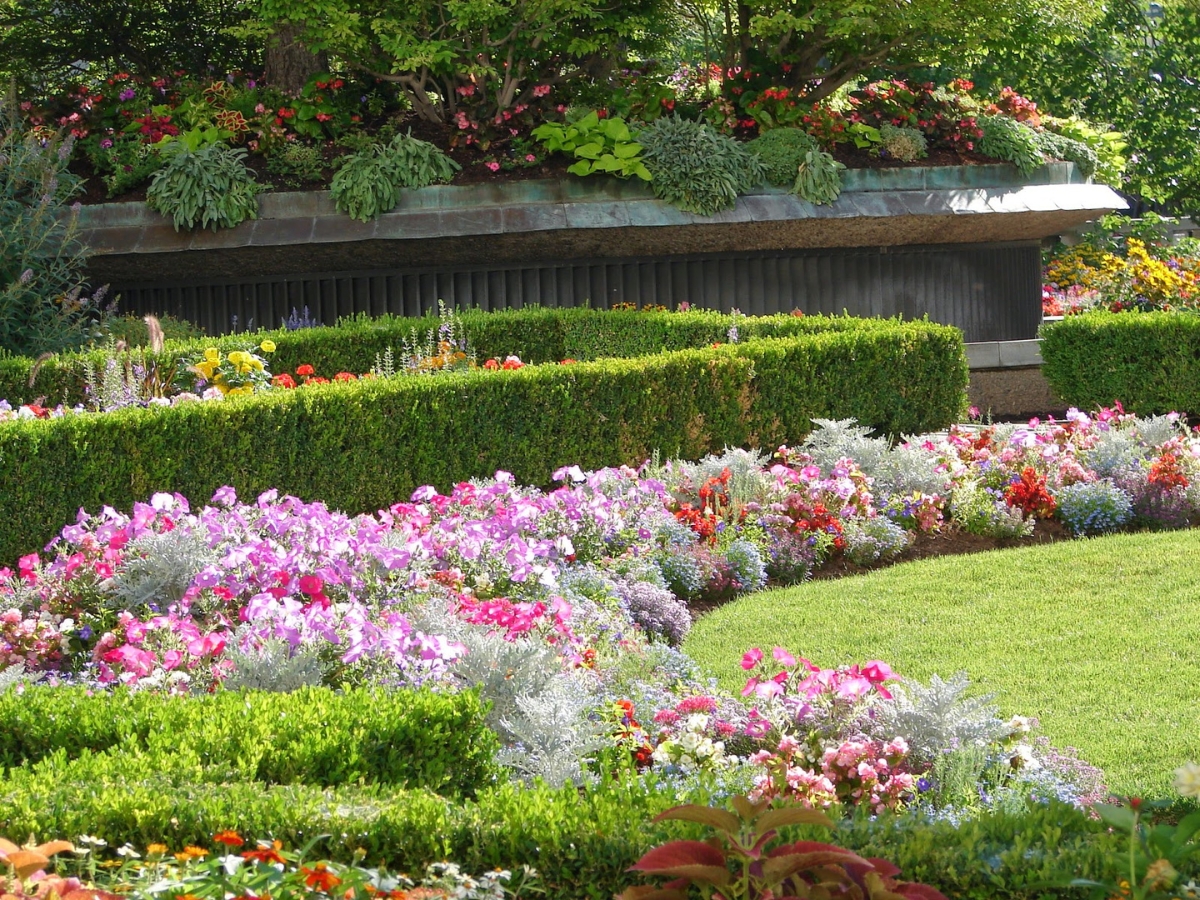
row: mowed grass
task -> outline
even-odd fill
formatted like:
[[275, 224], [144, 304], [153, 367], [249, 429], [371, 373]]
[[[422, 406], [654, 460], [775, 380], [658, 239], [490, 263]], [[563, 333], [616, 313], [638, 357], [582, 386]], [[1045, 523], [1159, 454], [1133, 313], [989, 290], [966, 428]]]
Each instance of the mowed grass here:
[[920, 680], [966, 671], [979, 692], [993, 693], [1002, 715], [1035, 715], [1056, 747], [1076, 746], [1083, 758], [1105, 769], [1110, 790], [1125, 794], [1170, 797], [1173, 769], [1187, 761], [1200, 761], [1200, 531], [1123, 535], [907, 563], [857, 577], [818, 582], [746, 596], [699, 619], [683, 647], [727, 688], [739, 690], [745, 682], [739, 659], [746, 648], [783, 646], [826, 667], [879, 658], [902, 675]]

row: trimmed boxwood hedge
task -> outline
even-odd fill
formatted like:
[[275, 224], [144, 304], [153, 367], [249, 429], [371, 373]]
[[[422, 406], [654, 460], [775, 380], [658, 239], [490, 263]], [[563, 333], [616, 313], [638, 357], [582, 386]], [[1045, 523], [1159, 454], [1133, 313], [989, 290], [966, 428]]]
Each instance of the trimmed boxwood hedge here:
[[97, 513], [106, 504], [122, 510], [158, 491], [172, 491], [203, 503], [221, 485], [231, 485], [245, 498], [272, 488], [354, 514], [386, 508], [425, 483], [444, 489], [459, 481], [509, 469], [520, 482], [547, 486], [555, 469], [571, 463], [590, 468], [643, 461], [653, 452], [693, 459], [729, 446], [773, 447], [803, 438], [815, 417], [854, 418], [888, 434], [912, 433], [946, 427], [964, 408], [967, 364], [959, 330], [946, 326], [915, 322], [596, 362], [311, 386], [216, 402], [10, 422], [0, 426], [0, 561], [42, 548], [82, 507]]
[[131, 766], [130, 756], [158, 771], [167, 759], [183, 753], [217, 782], [232, 780], [280, 784], [303, 783], [324, 786], [360, 783], [431, 789], [446, 795], [471, 794], [494, 781], [499, 772], [492, 759], [500, 743], [484, 722], [485, 708], [474, 691], [438, 695], [430, 691], [392, 691], [357, 689], [336, 693], [326, 688], [307, 688], [287, 693], [231, 692], [181, 697], [125, 690], [96, 694], [82, 688], [32, 688], [20, 694], [12, 690], [0, 695], [0, 767], [15, 770], [53, 757], [57, 768], [84, 755], [104, 753], [117, 770]]
[[[897, 320], [864, 319], [845, 316], [731, 316], [701, 309], [684, 313], [535, 308], [488, 313], [476, 309], [459, 314], [465, 331], [480, 360], [517, 354], [526, 363], [558, 362], [569, 358], [585, 361], [608, 357], [630, 357], [671, 350], [706, 347], [715, 342], [729, 342], [729, 330], [736, 320], [739, 338], [778, 337], [834, 331], [887, 329]], [[298, 365], [309, 364], [327, 378], [342, 370], [358, 374], [370, 371], [378, 357], [389, 347], [398, 352], [414, 330], [422, 336], [439, 327], [439, 318], [369, 317], [365, 315], [344, 320], [334, 327], [235, 335], [199, 341], [169, 342], [162, 355], [169, 361], [198, 357], [208, 345], [226, 350], [241, 349], [270, 337], [278, 347], [268, 360], [272, 372], [294, 371]], [[14, 405], [36, 401], [71, 406], [84, 402], [84, 360], [101, 369], [109, 357], [102, 351], [54, 356], [39, 362], [25, 357], [0, 359], [0, 396]]]
[[1042, 372], [1053, 389], [1069, 404], [1085, 409], [1110, 406], [1118, 399], [1127, 410], [1141, 414], [1158, 414], [1174, 411], [1200, 415], [1200, 315], [1174, 312], [1121, 313], [1091, 312], [1044, 325], [1041, 330]]
[[[162, 842], [175, 849], [191, 844], [210, 846], [213, 833], [232, 827], [249, 839], [275, 837], [295, 847], [318, 835], [328, 835], [315, 852], [348, 863], [363, 849], [367, 866], [384, 863], [394, 871], [419, 871], [429, 862], [451, 859], [473, 872], [531, 864], [540, 872], [548, 898], [606, 900], [638, 878], [626, 871], [646, 850], [668, 839], [705, 837], [700, 827], [679, 822], [649, 823], [653, 815], [690, 798], [679, 797], [674, 786], [642, 788], [637, 781], [605, 779], [589, 788], [503, 785], [483, 791], [475, 801], [449, 802], [427, 791], [348, 786], [325, 790], [304, 784], [268, 787], [251, 783], [189, 783], [164, 772], [128, 770], [109, 774], [104, 780], [26, 776], [0, 783], [0, 835], [41, 837], [96, 835], [113, 847]], [[1032, 806], [1023, 814], [993, 813], [956, 825], [946, 821], [928, 822], [909, 816], [843, 821], [831, 840], [866, 856], [880, 856], [897, 864], [906, 878], [930, 883], [951, 897], [972, 900], [1029, 900], [1078, 896], [1078, 889], [1050, 889], [1046, 885], [1076, 877], [1115, 881], [1127, 861], [1126, 838], [1068, 805]], [[796, 831], [794, 835], [829, 840], [827, 832]]]

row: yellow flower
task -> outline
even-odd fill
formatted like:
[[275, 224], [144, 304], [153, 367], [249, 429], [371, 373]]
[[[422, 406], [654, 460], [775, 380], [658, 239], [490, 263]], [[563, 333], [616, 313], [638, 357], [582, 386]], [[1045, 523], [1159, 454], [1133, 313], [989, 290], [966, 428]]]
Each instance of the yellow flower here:
[[228, 389], [228, 395], [248, 395], [252, 394], [254, 390], [253, 385], [244, 385], [239, 387]]
[[198, 363], [193, 367], [207, 380], [212, 380], [214, 371], [214, 362], [207, 360]]
[[264, 340], [259, 347], [264, 353], [272, 353], [276, 350], [276, 346], [274, 342], [270, 340]]
[[264, 370], [264, 363], [259, 359], [255, 357], [252, 357], [250, 363], [251, 367], [256, 371], [260, 372]]
[[160, 856], [164, 855], [168, 852], [168, 848], [165, 844], [157, 843], [148, 844], [146, 851], [148, 856]]
[[209, 362], [215, 364], [219, 363], [221, 356], [219, 350], [214, 347], [210, 347], [205, 350], [205, 359]]
[[240, 365], [244, 363], [249, 356], [249, 354], [244, 351], [236, 350], [238, 351], [231, 351], [228, 355], [228, 360], [235, 365]]

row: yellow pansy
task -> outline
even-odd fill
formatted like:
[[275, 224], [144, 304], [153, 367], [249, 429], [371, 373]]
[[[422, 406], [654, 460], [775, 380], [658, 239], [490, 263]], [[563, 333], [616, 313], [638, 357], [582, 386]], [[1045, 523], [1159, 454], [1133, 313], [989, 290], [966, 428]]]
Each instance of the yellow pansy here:
[[215, 364], [219, 363], [221, 356], [219, 350], [214, 347], [210, 347], [205, 350], [205, 360], [211, 363]]
[[276, 346], [274, 342], [270, 340], [264, 340], [259, 347], [264, 353], [272, 353], [276, 350]]

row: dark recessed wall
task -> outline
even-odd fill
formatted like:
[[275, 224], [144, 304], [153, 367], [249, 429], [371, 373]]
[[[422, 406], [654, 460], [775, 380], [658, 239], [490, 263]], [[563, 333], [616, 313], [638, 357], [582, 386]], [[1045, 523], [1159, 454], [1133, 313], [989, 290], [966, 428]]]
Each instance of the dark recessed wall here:
[[566, 307], [586, 305], [604, 309], [618, 302], [677, 307], [680, 302], [727, 311], [736, 308], [747, 315], [802, 310], [807, 314], [848, 312], [853, 315], [921, 317], [961, 327], [968, 342], [1018, 340], [1035, 337], [1041, 318], [1041, 265], [1037, 241], [1016, 243], [818, 250], [796, 250], [551, 261], [503, 266], [409, 266], [399, 269], [224, 279], [181, 279], [154, 283], [114, 282], [122, 312], [168, 314], [193, 321], [214, 334], [248, 327], [278, 327], [293, 309], [327, 324], [356, 313], [416, 315], [436, 308], [439, 299], [450, 305], [494, 310], [535, 305]]

